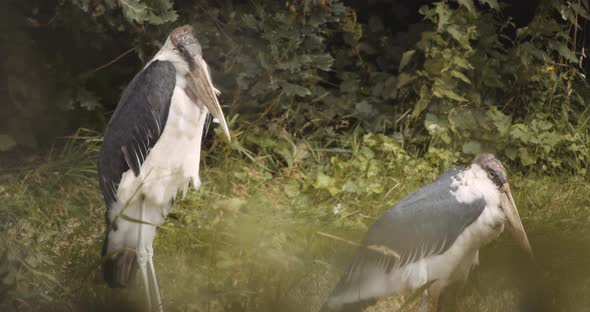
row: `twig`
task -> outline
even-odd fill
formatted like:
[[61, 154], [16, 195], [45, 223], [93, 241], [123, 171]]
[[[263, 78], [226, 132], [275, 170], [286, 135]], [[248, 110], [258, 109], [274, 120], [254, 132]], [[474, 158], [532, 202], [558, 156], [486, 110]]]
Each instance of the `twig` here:
[[118, 61], [125, 56], [130, 53], [136, 50], [136, 48], [134, 47], [124, 52], [112, 60], [105, 64], [104, 64], [81, 75], [81, 77], [86, 77], [91, 75], [109, 66]]
[[357, 243], [334, 235], [318, 231], [316, 233], [322, 236], [336, 240], [356, 247], [360, 246], [361, 245]]
[[358, 247], [360, 246], [372, 251], [380, 253], [386, 256], [392, 256], [399, 259], [400, 257], [399, 253], [386, 246], [382, 245], [362, 245], [357, 243], [337, 236], [330, 234], [318, 231], [316, 233], [322, 236], [324, 236], [353, 246]]

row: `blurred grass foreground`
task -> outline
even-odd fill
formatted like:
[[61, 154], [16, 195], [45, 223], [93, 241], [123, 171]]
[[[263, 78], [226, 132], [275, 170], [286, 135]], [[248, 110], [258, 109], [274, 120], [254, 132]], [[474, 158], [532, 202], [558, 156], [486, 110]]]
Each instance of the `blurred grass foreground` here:
[[[420, 158], [411, 157], [393, 139], [380, 134], [352, 135], [340, 138], [337, 148], [328, 148], [311, 141], [237, 130], [230, 146], [217, 139], [205, 152], [201, 190], [176, 203], [171, 216], [159, 231], [155, 244], [155, 259], [166, 309], [170, 311], [316, 311], [349, 259], [354, 247], [320, 234], [325, 233], [357, 242], [372, 220], [404, 196], [428, 182], [451, 165], [446, 152], [429, 153]], [[100, 249], [104, 228], [104, 207], [96, 182], [94, 168], [100, 137], [81, 131], [78, 136], [70, 139], [64, 148], [21, 168], [1, 172], [0, 187], [2, 228], [0, 240], [1, 311], [139, 311], [142, 300], [141, 283], [134, 289], [107, 289], [99, 273]], [[536, 263], [532, 266], [525, 262], [507, 235], [482, 250], [480, 267], [458, 301], [462, 311], [586, 311], [590, 305], [590, 274], [587, 267], [590, 254], [590, 185], [577, 177], [546, 177], [513, 172], [511, 177], [515, 199], [536, 254]], [[403, 305], [403, 297], [383, 302], [369, 311], [390, 311]], [[271, 147], [258, 144], [258, 155], [249, 149], [261, 142], [273, 142]], [[413, 303], [407, 310], [418, 309]]]
[[[233, 312], [316, 311], [350, 259], [355, 247], [344, 241], [358, 242], [370, 224], [394, 203], [455, 165], [467, 163], [481, 151], [493, 151], [507, 167], [515, 200], [536, 256], [535, 263], [526, 263], [506, 234], [480, 252], [480, 266], [459, 296], [458, 311], [590, 311], [590, 87], [587, 80], [590, 7], [589, 0], [307, 0], [287, 1], [265, 0], [0, 0], [0, 196], [0, 311], [143, 311], [141, 283], [130, 289], [108, 289], [100, 277], [100, 251], [104, 228], [104, 206], [97, 182], [96, 163], [103, 132], [124, 87], [160, 47], [171, 29], [182, 24], [194, 25], [233, 136], [230, 144], [214, 129], [204, 141], [201, 165], [202, 188], [177, 201], [155, 240], [155, 261], [166, 311]], [[369, 311], [419, 310], [412, 297], [385, 299]]]

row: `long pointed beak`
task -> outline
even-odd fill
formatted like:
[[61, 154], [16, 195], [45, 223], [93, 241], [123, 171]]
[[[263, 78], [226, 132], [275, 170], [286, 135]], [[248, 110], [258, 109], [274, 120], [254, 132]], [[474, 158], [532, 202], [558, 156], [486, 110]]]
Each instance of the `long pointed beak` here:
[[194, 57], [195, 66], [191, 70], [187, 76], [187, 95], [196, 103], [205, 106], [209, 111], [219, 122], [228, 140], [231, 141], [229, 130], [222, 110], [216, 95], [217, 90], [214, 88], [209, 74], [207, 65], [201, 56], [199, 55]]
[[510, 232], [519, 245], [524, 249], [526, 253], [533, 257], [533, 253], [527, 236], [522, 223], [517, 209], [508, 183], [506, 183], [501, 187], [500, 200], [500, 204], [508, 220]]

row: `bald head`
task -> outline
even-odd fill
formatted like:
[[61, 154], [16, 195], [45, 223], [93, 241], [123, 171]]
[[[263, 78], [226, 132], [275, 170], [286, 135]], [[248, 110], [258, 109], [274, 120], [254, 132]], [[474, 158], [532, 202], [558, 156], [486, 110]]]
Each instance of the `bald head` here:
[[505, 169], [500, 161], [496, 158], [494, 154], [488, 153], [482, 153], [475, 158], [472, 163], [478, 165], [487, 172], [489, 178], [500, 188], [503, 184], [507, 182], [507, 175]]
[[177, 52], [187, 63], [192, 70], [196, 65], [198, 59], [202, 58], [202, 50], [200, 45], [198, 41], [195, 36], [193, 29], [190, 25], [185, 25], [177, 28], [172, 31], [169, 37], [172, 44], [174, 48]]

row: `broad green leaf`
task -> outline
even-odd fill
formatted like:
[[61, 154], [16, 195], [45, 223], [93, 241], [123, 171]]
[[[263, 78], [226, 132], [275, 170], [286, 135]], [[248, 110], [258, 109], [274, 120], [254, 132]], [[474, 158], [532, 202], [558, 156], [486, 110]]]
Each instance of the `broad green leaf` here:
[[546, 132], [541, 135], [542, 137], [542, 148], [544, 149], [545, 153], [550, 153], [558, 144], [562, 142], [562, 136], [554, 132]]
[[502, 136], [503, 135], [507, 134], [512, 122], [512, 118], [510, 116], [506, 115], [500, 111], [495, 107], [491, 107], [488, 111], [486, 115], [490, 118], [493, 124], [499, 132]]
[[[159, 0], [158, 5], [150, 6], [143, 1], [139, 0], [119, 0], [124, 16], [130, 21], [142, 24], [146, 22], [150, 24], [157, 25], [175, 21], [178, 17], [176, 12], [173, 8], [173, 3], [169, 0]], [[157, 6], [157, 10], [153, 9]]]
[[452, 125], [452, 129], [460, 134], [468, 136], [470, 131], [462, 132], [465, 130], [469, 130], [476, 129], [481, 126], [478, 121], [477, 116], [477, 111], [468, 109], [458, 109], [454, 111], [454, 113], [449, 115], [448, 118], [450, 125]]
[[380, 194], [384, 192], [384, 185], [381, 183], [371, 183], [365, 188], [367, 193], [371, 194]]
[[334, 179], [329, 176], [324, 174], [325, 173], [320, 172], [316, 177], [316, 180], [314, 184], [314, 187], [318, 189], [322, 189], [327, 188], [333, 185], [334, 185]]
[[454, 56], [453, 59], [453, 64], [454, 64], [464, 69], [471, 70], [475, 68], [465, 59], [465, 58], [457, 56]]
[[431, 136], [441, 138], [445, 143], [449, 144], [451, 143], [451, 139], [448, 132], [448, 122], [440, 119], [435, 115], [431, 113], [427, 113], [426, 115], [424, 124], [426, 129]]
[[559, 44], [557, 47], [557, 49], [558, 53], [569, 61], [573, 63], [577, 63], [579, 61], [578, 60], [575, 53], [571, 50], [564, 44]]
[[577, 3], [572, 3], [570, 7], [574, 12], [583, 17], [584, 17], [584, 19], [588, 20], [590, 19], [590, 15], [588, 11], [589, 10], [587, 10], [579, 4]]
[[408, 50], [403, 53], [402, 56], [399, 67], [399, 71], [401, 72], [410, 61], [413, 55], [416, 51], [417, 50]]
[[442, 31], [444, 27], [448, 24], [452, 13], [451, 9], [443, 2], [440, 2], [436, 4], [436, 6], [435, 11], [438, 18], [437, 27], [437, 31], [440, 32]]
[[468, 100], [467, 99], [459, 95], [452, 90], [444, 88], [439, 87], [435, 87], [434, 89], [433, 87], [433, 95], [439, 98], [446, 98], [454, 100], [460, 102], [465, 102]]
[[437, 34], [436, 34], [432, 36], [431, 37], [430, 39], [434, 42], [443, 47], [445, 47], [449, 44], [448, 43], [441, 35]]
[[511, 128], [509, 133], [512, 138], [522, 141], [524, 143], [529, 143], [531, 140], [531, 135], [527, 126], [523, 124], [514, 124]]
[[516, 148], [510, 147], [508, 148], [506, 148], [505, 151], [504, 150], [506, 156], [511, 160], [515, 160], [518, 156], [518, 150]]
[[415, 118], [419, 117], [422, 112], [427, 108], [431, 101], [431, 94], [430, 90], [426, 85], [422, 85], [420, 91], [420, 97], [418, 101], [417, 101], [415, 105], [412, 113], [412, 117]]
[[481, 152], [481, 143], [477, 141], [472, 140], [467, 142], [462, 146], [462, 152], [465, 154], [477, 155], [478, 154]]
[[444, 69], [446, 64], [442, 58], [435, 58], [433, 59], [429, 59], [425, 61], [423, 66], [425, 71], [428, 75], [429, 78], [438, 77], [442, 74], [441, 73]]
[[413, 75], [405, 73], [401, 73], [398, 77], [397, 84], [397, 88], [399, 89], [405, 86], [415, 80], [418, 77], [415, 75]]
[[315, 183], [313, 184], [314, 188], [319, 189], [323, 189], [328, 190], [331, 195], [334, 195], [341, 191], [335, 186], [336, 181], [335, 180], [335, 179], [321, 172], [320, 171], [316, 177]]
[[525, 60], [522, 58], [526, 57], [529, 57], [529, 55], [539, 60], [544, 61], [547, 59], [547, 55], [545, 51], [541, 50], [538, 48], [533, 44], [529, 42], [524, 42], [518, 46], [517, 51], [521, 51], [521, 57], [522, 63], [526, 65], [530, 64], [533, 60]]
[[370, 147], [376, 146], [378, 143], [378, 136], [372, 133], [368, 133], [363, 136], [363, 143], [366, 145]]
[[455, 25], [451, 25], [447, 28], [447, 32], [464, 48], [469, 50], [473, 50], [472, 49], [469, 42], [469, 35], [468, 33], [463, 31], [463, 29]]
[[381, 172], [379, 164], [382, 162], [373, 159], [369, 161], [368, 166], [366, 172], [366, 176], [368, 179], [372, 179], [379, 175], [380, 171]]
[[284, 81], [280, 83], [281, 88], [285, 93], [285, 95], [290, 96], [298, 96], [303, 97], [311, 95], [311, 91], [307, 88], [296, 84], [289, 83], [285, 81]]
[[330, 54], [326, 53], [325, 54], [315, 55], [311, 57], [312, 60], [316, 67], [322, 70], [326, 71], [330, 71], [334, 62], [334, 59]]
[[532, 125], [533, 129], [537, 129], [541, 131], [546, 131], [552, 128], [553, 126], [551, 123], [545, 120], [535, 119], [531, 122], [531, 127]]
[[521, 147], [518, 149], [520, 158], [523, 166], [529, 166], [536, 163], [537, 159], [534, 153], [529, 153], [528, 149], [525, 147]]
[[465, 82], [465, 83], [472, 84], [471, 80], [468, 77], [462, 73], [458, 71], [454, 70], [451, 71], [451, 76], [452, 76], [461, 80]]
[[576, 16], [574, 12], [573, 12], [571, 8], [567, 7], [564, 5], [562, 5], [562, 9], [560, 10], [563, 20], [569, 21], [571, 24], [577, 26], [575, 27], [580, 27], [577, 25]]
[[358, 185], [354, 182], [352, 180], [348, 180], [343, 186], [342, 184], [342, 190], [345, 192], [352, 193], [356, 193], [360, 190]]

